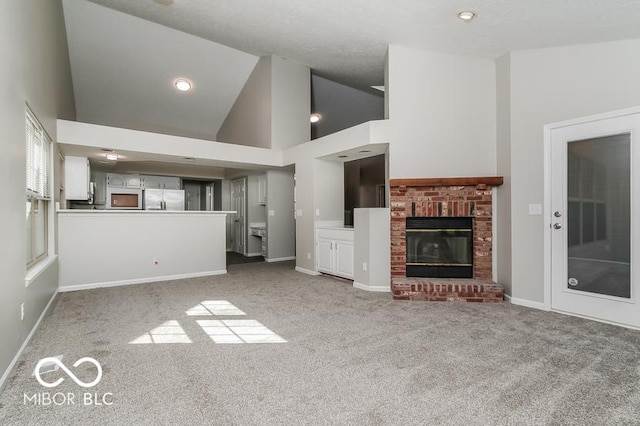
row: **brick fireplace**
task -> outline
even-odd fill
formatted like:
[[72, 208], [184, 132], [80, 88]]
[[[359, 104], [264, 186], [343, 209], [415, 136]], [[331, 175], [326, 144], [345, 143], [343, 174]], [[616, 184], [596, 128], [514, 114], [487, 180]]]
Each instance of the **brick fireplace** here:
[[[455, 301], [482, 302], [500, 302], [503, 298], [503, 288], [492, 281], [492, 243], [493, 239], [492, 216], [492, 188], [503, 184], [503, 177], [465, 177], [456, 178], [394, 179], [390, 180], [391, 230], [391, 286], [394, 299], [402, 300]], [[469, 279], [407, 277], [407, 218], [438, 218], [455, 217], [472, 218], [473, 246], [473, 277]]]

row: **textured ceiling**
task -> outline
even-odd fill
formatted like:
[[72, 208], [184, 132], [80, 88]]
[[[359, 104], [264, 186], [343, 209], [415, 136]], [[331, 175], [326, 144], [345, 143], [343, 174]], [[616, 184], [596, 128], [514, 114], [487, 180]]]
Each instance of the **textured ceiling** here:
[[[594, 42], [640, 37], [640, 6], [638, 0], [351, 0], [306, 1], [302, 0], [174, 0], [169, 6], [163, 6], [152, 0], [91, 0], [103, 5], [259, 56], [277, 54], [308, 66], [320, 74], [344, 83], [362, 87], [383, 84], [383, 67], [387, 44], [399, 44], [432, 50], [491, 58], [496, 58], [512, 50]], [[478, 12], [478, 19], [466, 24], [455, 17], [457, 12], [470, 9]]]

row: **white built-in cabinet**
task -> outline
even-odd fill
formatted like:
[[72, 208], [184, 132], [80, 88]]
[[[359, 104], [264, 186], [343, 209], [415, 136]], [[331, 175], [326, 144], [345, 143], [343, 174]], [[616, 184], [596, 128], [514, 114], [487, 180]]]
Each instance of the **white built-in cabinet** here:
[[257, 200], [259, 205], [265, 205], [266, 203], [267, 191], [267, 182], [266, 175], [262, 175], [258, 176], [258, 200]]
[[354, 278], [354, 233], [353, 229], [345, 228], [319, 228], [316, 232], [317, 252], [317, 271], [350, 279]]
[[79, 200], [86, 201], [91, 199], [90, 176], [90, 165], [87, 157], [65, 156], [65, 168], [64, 172], [65, 176], [65, 182], [64, 186], [65, 196], [66, 200]]

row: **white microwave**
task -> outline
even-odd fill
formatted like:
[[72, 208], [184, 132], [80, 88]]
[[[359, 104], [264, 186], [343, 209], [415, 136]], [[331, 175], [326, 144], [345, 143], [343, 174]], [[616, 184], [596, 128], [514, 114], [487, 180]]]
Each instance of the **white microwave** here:
[[130, 210], [141, 209], [143, 204], [142, 189], [128, 188], [119, 188], [113, 187], [107, 189], [106, 209], [126, 209]]

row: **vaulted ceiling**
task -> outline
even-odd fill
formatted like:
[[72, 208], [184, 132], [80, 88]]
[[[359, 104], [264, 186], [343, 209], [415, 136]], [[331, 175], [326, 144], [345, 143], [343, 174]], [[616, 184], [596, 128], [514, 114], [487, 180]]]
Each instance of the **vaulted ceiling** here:
[[[418, 48], [494, 59], [514, 50], [635, 38], [640, 38], [640, 8], [637, 0], [332, 0], [315, 1], [294, 0], [63, 0], [78, 120], [94, 123], [212, 140], [260, 56], [275, 54], [309, 67], [319, 75], [359, 88], [383, 84], [385, 56], [388, 44], [399, 44]], [[180, 93], [173, 88], [173, 80], [185, 76], [194, 82], [193, 91]], [[478, 16], [473, 22], [463, 22], [455, 16], [461, 10], [474, 10]]]

